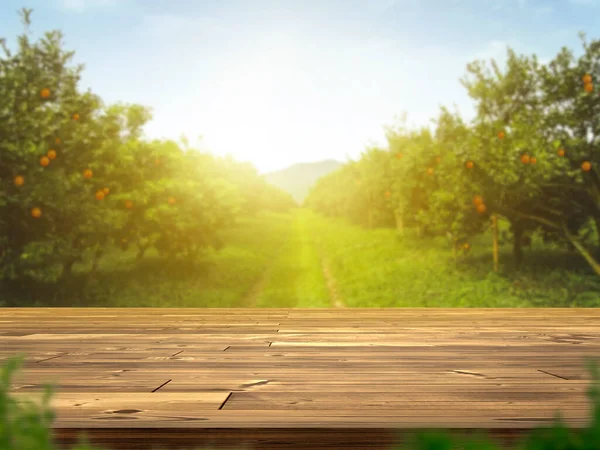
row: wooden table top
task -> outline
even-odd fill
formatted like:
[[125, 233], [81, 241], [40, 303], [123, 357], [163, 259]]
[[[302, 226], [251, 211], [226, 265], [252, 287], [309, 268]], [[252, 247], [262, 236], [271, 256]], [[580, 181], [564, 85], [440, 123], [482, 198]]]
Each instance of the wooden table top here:
[[0, 313], [0, 361], [23, 351], [27, 355], [22, 370], [14, 376], [10, 394], [19, 399], [39, 399], [45, 382], [52, 382], [57, 387], [51, 405], [57, 413], [55, 429], [183, 428], [356, 429], [384, 428], [529, 429], [552, 421], [558, 409], [571, 427], [583, 427], [590, 419], [590, 406], [586, 394], [590, 378], [585, 364], [588, 357], [600, 358], [600, 309], [439, 309], [435, 308], [318, 309], [1, 308]]

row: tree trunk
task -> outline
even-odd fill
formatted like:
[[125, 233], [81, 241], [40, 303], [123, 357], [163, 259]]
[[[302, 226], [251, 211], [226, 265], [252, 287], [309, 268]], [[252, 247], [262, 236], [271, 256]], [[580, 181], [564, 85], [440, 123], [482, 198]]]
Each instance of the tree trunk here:
[[599, 248], [600, 246], [600, 217], [596, 216], [595, 218], [594, 216], [594, 221], [596, 232], [596, 239], [597, 237], [596, 244]]
[[136, 262], [142, 259], [148, 247], [148, 245], [144, 245], [146, 246], [140, 246], [138, 252], [136, 256]]
[[453, 255], [455, 266], [457, 262], [457, 251], [458, 239], [454, 238], [453, 238]]
[[498, 273], [499, 267], [499, 258], [498, 229], [497, 216], [493, 214], [492, 219], [493, 242], [493, 254], [494, 272]]
[[404, 223], [402, 209], [401, 207], [395, 211], [396, 226], [398, 234], [398, 235], [403, 236], [404, 236]]
[[75, 262], [77, 261], [76, 258], [72, 258], [68, 260], [63, 264], [62, 272], [60, 278], [61, 281], [64, 280], [71, 278], [72, 274], [72, 268]]
[[567, 226], [563, 226], [563, 231], [567, 239], [575, 248], [585, 259], [592, 268], [597, 275], [600, 276], [600, 264], [585, 247], [573, 234], [569, 231]]
[[102, 256], [104, 252], [100, 249], [99, 249], [94, 253], [94, 257], [92, 263], [91, 271], [90, 274], [92, 278], [97, 272], [98, 267], [100, 259]]
[[513, 254], [515, 266], [518, 268], [520, 267], [523, 261], [522, 240], [524, 231], [522, 226], [518, 222], [513, 224], [512, 228], [514, 241], [513, 244]]

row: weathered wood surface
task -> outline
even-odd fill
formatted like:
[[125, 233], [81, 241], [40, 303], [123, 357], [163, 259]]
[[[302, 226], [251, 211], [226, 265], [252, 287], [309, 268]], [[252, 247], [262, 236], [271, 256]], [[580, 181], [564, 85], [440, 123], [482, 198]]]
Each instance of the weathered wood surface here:
[[318, 435], [316, 449], [324, 440], [343, 433], [353, 442], [362, 442], [357, 433], [383, 446], [393, 429], [437, 428], [494, 430], [501, 435], [549, 423], [558, 409], [571, 427], [584, 427], [590, 416], [586, 393], [589, 381], [585, 358], [600, 358], [600, 309], [216, 309], [0, 308], [0, 361], [23, 351], [27, 357], [23, 369], [14, 377], [11, 394], [21, 400], [39, 398], [46, 381], [57, 386], [52, 405], [57, 413], [56, 434], [66, 443], [76, 430], [86, 430], [104, 445], [113, 444], [108, 437], [125, 431], [130, 440], [138, 436], [137, 445], [112, 448], [143, 448], [138, 441], [153, 433], [174, 444], [178, 442], [174, 433], [178, 428], [196, 444], [208, 441], [219, 444], [227, 434], [267, 448], [283, 436], [292, 436], [295, 429], [300, 443]]

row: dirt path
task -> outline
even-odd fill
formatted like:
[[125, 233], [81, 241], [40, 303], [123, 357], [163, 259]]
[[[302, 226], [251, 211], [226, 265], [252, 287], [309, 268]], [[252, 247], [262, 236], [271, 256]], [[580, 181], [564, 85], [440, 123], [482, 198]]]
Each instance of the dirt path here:
[[259, 280], [255, 284], [250, 291], [246, 296], [243, 301], [244, 307], [255, 307], [258, 299], [264, 290], [269, 280], [273, 265], [271, 264], [265, 271]]
[[319, 252], [321, 257], [321, 265], [324, 277], [326, 281], [329, 294], [333, 306], [337, 308], [341, 308], [345, 307], [338, 288], [337, 282], [331, 272], [330, 268], [330, 264], [328, 260], [322, 255], [322, 252]]
[[318, 239], [317, 239], [313, 230], [311, 230], [311, 238], [313, 246], [315, 247], [318, 253], [321, 265], [321, 269], [324, 277], [332, 306], [336, 308], [344, 308], [345, 305], [339, 291], [338, 284], [332, 272], [330, 261], [326, 256]]
[[243, 299], [242, 304], [246, 307], [257, 307], [264, 303], [270, 304], [283, 302], [292, 307], [306, 306], [331, 307], [341, 308], [345, 306], [339, 292], [338, 285], [332, 273], [330, 261], [325, 255], [315, 233], [302, 213], [297, 213], [294, 220], [290, 222], [290, 231], [287, 239], [272, 257], [270, 263], [261, 276]]

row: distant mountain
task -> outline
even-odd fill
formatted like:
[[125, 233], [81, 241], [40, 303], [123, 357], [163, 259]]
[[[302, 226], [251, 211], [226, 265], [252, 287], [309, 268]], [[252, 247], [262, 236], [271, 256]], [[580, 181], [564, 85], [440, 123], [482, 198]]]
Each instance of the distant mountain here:
[[302, 203], [308, 194], [310, 189], [318, 179], [341, 167], [343, 163], [333, 160], [326, 160], [324, 161], [309, 163], [299, 163], [278, 171], [272, 172], [264, 175], [265, 179], [270, 183], [290, 193], [298, 203]]

